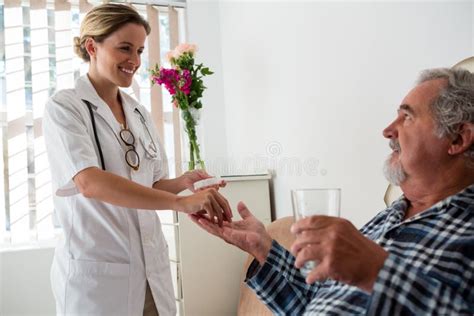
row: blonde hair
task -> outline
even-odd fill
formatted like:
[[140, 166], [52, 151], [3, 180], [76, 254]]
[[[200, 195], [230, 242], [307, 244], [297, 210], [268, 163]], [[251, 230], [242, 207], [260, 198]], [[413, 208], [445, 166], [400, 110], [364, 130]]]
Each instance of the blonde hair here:
[[88, 38], [92, 38], [99, 43], [103, 42], [107, 37], [127, 23], [135, 23], [144, 27], [148, 36], [151, 30], [147, 21], [133, 8], [127, 5], [112, 3], [108, 3], [95, 7], [87, 13], [81, 24], [79, 37], [74, 37], [74, 50], [77, 55], [86, 62], [90, 61], [90, 57], [85, 47], [85, 43]]

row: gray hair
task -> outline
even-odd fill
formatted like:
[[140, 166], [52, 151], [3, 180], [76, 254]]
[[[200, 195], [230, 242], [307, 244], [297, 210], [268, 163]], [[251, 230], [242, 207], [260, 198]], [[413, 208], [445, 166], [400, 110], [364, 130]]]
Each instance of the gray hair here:
[[[440, 92], [438, 96], [431, 105], [431, 109], [437, 126], [435, 131], [439, 137], [448, 137], [454, 139], [459, 132], [462, 124], [467, 123], [474, 124], [474, 74], [464, 69], [458, 69], [440, 68], [438, 69], [429, 69], [422, 72], [418, 80], [418, 84], [431, 80], [440, 79], [446, 79], [448, 83]], [[471, 163], [474, 163], [474, 145], [472, 145], [465, 153]]]

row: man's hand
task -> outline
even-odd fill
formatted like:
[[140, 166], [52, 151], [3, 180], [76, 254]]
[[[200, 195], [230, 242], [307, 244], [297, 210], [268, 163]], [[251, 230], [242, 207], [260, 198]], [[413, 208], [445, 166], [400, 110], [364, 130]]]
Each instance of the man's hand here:
[[231, 244], [236, 246], [252, 255], [258, 260], [260, 264], [264, 263], [271, 248], [272, 240], [270, 236], [266, 231], [264, 225], [253, 216], [243, 202], [239, 202], [237, 209], [243, 220], [231, 222], [233, 223], [224, 222], [223, 228], [210, 221], [208, 217], [201, 214], [194, 214], [190, 215], [191, 220], [192, 220], [202, 228], [208, 232], [218, 237]]
[[309, 284], [330, 278], [347, 284], [356, 286], [370, 293], [380, 270], [389, 254], [384, 249], [363, 235], [347, 220], [340, 218], [325, 216], [313, 216], [297, 221], [290, 230], [298, 236], [291, 247], [291, 251], [296, 257], [295, 267], [300, 268], [307, 260], [315, 260], [318, 264], [309, 274], [305, 280]]

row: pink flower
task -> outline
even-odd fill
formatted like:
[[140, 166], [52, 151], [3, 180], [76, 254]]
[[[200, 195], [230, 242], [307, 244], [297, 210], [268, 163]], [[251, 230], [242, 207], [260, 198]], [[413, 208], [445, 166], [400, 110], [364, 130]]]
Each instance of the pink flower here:
[[183, 70], [180, 74], [180, 70], [174, 69], [160, 68], [159, 72], [154, 76], [152, 78], [153, 82], [160, 85], [164, 85], [171, 95], [174, 96], [178, 90], [182, 92], [186, 95], [189, 95], [191, 91], [192, 76], [189, 70]]
[[174, 57], [174, 51], [169, 51], [166, 55], [165, 57], [167, 61], [171, 63], [171, 61]]
[[157, 76], [153, 77], [153, 81], [158, 84], [163, 85], [164, 85], [171, 95], [175, 95], [176, 94], [176, 90], [178, 83], [180, 80], [180, 75], [177, 69], [172, 69], [160, 68], [159, 75], [160, 76]]
[[181, 86], [181, 90], [184, 94], [189, 95], [191, 88], [192, 78], [191, 74], [189, 70], [183, 70], [181, 80], [182, 84]]

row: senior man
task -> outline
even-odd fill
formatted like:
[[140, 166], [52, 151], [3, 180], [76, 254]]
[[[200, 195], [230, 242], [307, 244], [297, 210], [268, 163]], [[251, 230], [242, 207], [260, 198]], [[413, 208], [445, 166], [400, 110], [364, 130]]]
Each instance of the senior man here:
[[[192, 217], [202, 228], [251, 254], [256, 258], [248, 269], [246, 282], [275, 314], [284, 315], [345, 314], [396, 315], [473, 315], [474, 309], [474, 75], [465, 70], [433, 69], [422, 73], [418, 83], [402, 101], [395, 119], [383, 132], [393, 150], [386, 163], [384, 172], [389, 181], [401, 187], [404, 195], [389, 207], [377, 215], [359, 231], [346, 219], [323, 216], [315, 216], [300, 220], [291, 227], [297, 237], [289, 252], [271, 239], [264, 227], [241, 202], [238, 207], [242, 220], [227, 224], [222, 228], [210, 222], [204, 215]], [[298, 270], [307, 260], [315, 260], [319, 263], [305, 279]]]

